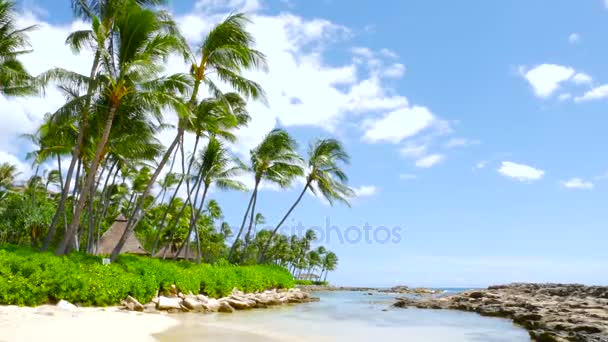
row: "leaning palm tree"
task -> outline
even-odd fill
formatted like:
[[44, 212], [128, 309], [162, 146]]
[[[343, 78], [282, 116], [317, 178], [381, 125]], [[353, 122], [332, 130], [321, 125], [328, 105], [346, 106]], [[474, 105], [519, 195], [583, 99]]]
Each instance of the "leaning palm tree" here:
[[182, 114], [185, 110], [176, 94], [184, 91], [188, 83], [179, 75], [159, 78], [158, 75], [162, 72], [161, 63], [172, 53], [181, 49], [181, 41], [165, 31], [166, 25], [153, 11], [130, 4], [116, 19], [116, 55], [109, 58], [103, 58], [104, 78], [104, 90], [103, 95], [96, 104], [96, 114], [104, 117], [104, 123], [101, 135], [95, 144], [96, 148], [88, 169], [83, 192], [79, 198], [72, 219], [65, 236], [55, 254], [63, 254], [67, 252], [71, 239], [75, 239], [81, 216], [89, 195], [88, 191], [94, 183], [102, 155], [109, 139], [115, 117], [119, 115], [130, 115], [134, 112], [150, 113], [160, 118], [162, 108], [169, 107]]
[[319, 193], [331, 204], [337, 201], [342, 202], [349, 205], [348, 199], [355, 195], [353, 190], [347, 185], [348, 179], [347, 174], [341, 169], [341, 164], [349, 164], [350, 158], [343, 146], [337, 139], [324, 139], [316, 141], [310, 145], [308, 155], [308, 173], [304, 187], [295, 201], [277, 225], [273, 231], [270, 239], [262, 252], [258, 257], [260, 263], [264, 258], [272, 239], [292, 212], [300, 202], [306, 192], [309, 190], [316, 195]]
[[[197, 98], [201, 85], [205, 85], [215, 98], [224, 98], [223, 93], [215, 82], [208, 76], [213, 75], [218, 79], [227, 84], [240, 94], [250, 98], [261, 100], [265, 102], [265, 94], [260, 85], [242, 76], [242, 71], [260, 69], [267, 70], [265, 55], [253, 48], [255, 41], [245, 27], [249, 20], [244, 14], [232, 14], [211, 30], [204, 40], [198, 54], [200, 59], [196, 60], [196, 54], [191, 55], [192, 63], [190, 74], [190, 80], [193, 85], [189, 101], [187, 102], [189, 111], [179, 116], [176, 136], [165, 152], [142, 197], [146, 197], [150, 192], [165, 165], [183, 138], [197, 106]], [[126, 232], [132, 230], [142, 216], [143, 202], [139, 200], [128, 222]]]
[[[234, 179], [234, 177], [242, 173], [244, 169], [243, 165], [235, 158], [230, 156], [229, 152], [217, 138], [211, 137], [205, 149], [201, 151], [199, 171], [198, 170], [199, 183], [203, 190], [197, 209], [191, 219], [186, 241], [188, 241], [193, 229], [197, 228], [196, 232], [197, 242], [201, 242], [197, 239], [199, 235], [197, 222], [201, 214], [208, 191], [213, 184], [223, 190], [232, 190], [245, 191], [246, 187], [243, 183]], [[200, 252], [200, 243], [197, 243], [197, 261], [200, 262], [201, 253]], [[184, 243], [180, 249], [180, 253], [183, 248], [186, 243]], [[197, 203], [192, 202], [193, 206]]]
[[281, 129], [275, 129], [266, 135], [263, 141], [254, 149], [250, 153], [250, 170], [254, 176], [254, 185], [248, 206], [245, 212], [241, 226], [229, 253], [229, 261], [243, 232], [249, 214], [249, 231], [254, 222], [256, 204], [259, 186], [262, 181], [264, 181], [276, 184], [283, 188], [289, 187], [296, 178], [303, 175], [302, 159], [296, 152], [297, 145], [294, 139], [285, 131]]
[[321, 265], [324, 271], [325, 271], [325, 275], [323, 281], [326, 282], [328, 272], [330, 271], [334, 271], [336, 269], [338, 262], [338, 258], [336, 254], [330, 251], [323, 257], [321, 261]]
[[36, 27], [32, 26], [19, 29], [15, 28], [15, 5], [14, 1], [8, 0], [0, 0], [0, 94], [7, 96], [19, 96], [30, 95], [36, 93], [36, 89], [33, 85], [33, 79], [28, 73], [22, 63], [18, 60], [18, 56], [30, 52], [27, 33]]

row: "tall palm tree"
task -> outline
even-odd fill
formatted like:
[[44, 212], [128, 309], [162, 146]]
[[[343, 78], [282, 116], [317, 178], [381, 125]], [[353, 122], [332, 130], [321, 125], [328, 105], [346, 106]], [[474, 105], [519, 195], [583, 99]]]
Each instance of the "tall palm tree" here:
[[[198, 175], [200, 179], [199, 184], [203, 187], [203, 192], [197, 209], [191, 219], [189, 230], [187, 237], [189, 238], [194, 228], [199, 227], [196, 225], [202, 211], [209, 188], [214, 185], [223, 190], [234, 190], [245, 191], [246, 187], [243, 183], [233, 178], [243, 172], [244, 168], [242, 164], [235, 158], [230, 156], [229, 152], [217, 138], [211, 137], [205, 149], [201, 151]], [[197, 258], [200, 263], [200, 244], [197, 244]], [[197, 230], [196, 237], [199, 235]], [[196, 204], [194, 200], [193, 206]]]
[[253, 226], [253, 230], [251, 226], [250, 227], [250, 228], [245, 235], [245, 243], [243, 248], [244, 252], [241, 254], [241, 258], [240, 263], [242, 264], [247, 254], [247, 250], [252, 240], [256, 230], [257, 230], [258, 225], [265, 224], [266, 220], [262, 213], [257, 213], [256, 212]]
[[36, 90], [33, 84], [33, 79], [27, 72], [24, 66], [17, 58], [21, 55], [32, 51], [26, 49], [30, 46], [29, 45], [27, 33], [35, 28], [35, 26], [31, 26], [19, 29], [15, 28], [15, 3], [11, 0], [0, 0], [0, 94], [7, 96], [21, 96], [35, 94]]
[[[59, 203], [41, 250], [46, 250], [49, 246], [54, 235], [59, 218], [64, 214], [65, 207], [71, 186], [72, 179], [75, 169], [77, 174], [80, 169], [82, 154], [86, 136], [90, 134], [89, 125], [89, 116], [97, 110], [90, 105], [95, 103], [95, 98], [100, 92], [99, 78], [103, 76], [103, 63], [112, 65], [112, 69], [116, 69], [114, 61], [118, 44], [116, 40], [118, 27], [115, 25], [116, 19], [126, 11], [136, 6], [150, 6], [163, 5], [167, 1], [159, 0], [71, 0], [72, 7], [75, 15], [91, 23], [91, 29], [75, 31], [68, 36], [66, 42], [76, 54], [85, 48], [90, 48], [94, 53], [91, 70], [88, 77], [58, 68], [51, 70], [40, 77], [43, 85], [52, 80], [60, 83], [62, 88], [74, 89], [77, 84], [76, 89], [80, 88], [84, 89], [85, 95], [78, 94], [57, 111], [63, 115], [67, 113], [76, 116], [77, 128], [77, 137], [73, 148], [71, 161], [69, 165]], [[170, 20], [166, 20], [167, 14], [158, 14], [167, 24], [167, 29], [174, 33]], [[74, 191], [78, 188], [78, 174]]]
[[325, 283], [326, 281], [328, 272], [330, 271], [334, 271], [337, 267], [338, 262], [338, 258], [336, 254], [330, 251], [326, 253], [324, 257], [322, 259], [321, 264], [323, 268], [325, 271], [325, 276], [323, 280]]
[[89, 194], [87, 190], [92, 186], [116, 116], [129, 115], [134, 112], [147, 112], [160, 117], [160, 109], [169, 106], [179, 113], [183, 113], [185, 110], [175, 93], [184, 91], [188, 85], [180, 75], [158, 78], [162, 69], [159, 64], [172, 53], [182, 48], [182, 42], [165, 31], [166, 24], [153, 11], [130, 4], [116, 18], [116, 58], [104, 58], [102, 63], [105, 71], [103, 95], [96, 104], [97, 109], [94, 115], [102, 115], [104, 119], [103, 131], [96, 144], [94, 155], [89, 165], [83, 192], [79, 199], [66, 235], [57, 249], [56, 254], [66, 253], [80, 223], [80, 219]]
[[[255, 41], [245, 27], [249, 20], [244, 14], [231, 14], [222, 22], [213, 28], [206, 37], [198, 51], [199, 59], [192, 55], [192, 64], [190, 72], [190, 76], [193, 86], [188, 105], [189, 112], [183, 113], [179, 118], [176, 136], [164, 154], [144, 193], [144, 197], [148, 195], [162, 170], [177, 146], [182, 140], [197, 105], [197, 98], [201, 85], [205, 85], [215, 98], [223, 98], [223, 94], [210, 76], [211, 73], [221, 81], [227, 84], [240, 94], [249, 98], [258, 99], [265, 101], [265, 94], [260, 85], [242, 76], [242, 71], [260, 69], [267, 70], [265, 55], [253, 48]], [[129, 220], [125, 234], [133, 229], [142, 216], [143, 202], [139, 201]], [[127, 238], [124, 234], [122, 240], [116, 248], [117, 252]]]
[[285, 131], [281, 129], [275, 129], [266, 135], [262, 142], [254, 149], [250, 153], [250, 170], [254, 176], [254, 185], [248, 206], [245, 212], [241, 226], [229, 253], [229, 261], [234, 251], [238, 241], [242, 235], [248, 215], [250, 214], [249, 231], [253, 225], [258, 191], [260, 183], [264, 181], [276, 184], [283, 188], [290, 186], [294, 179], [304, 174], [302, 163], [302, 159], [296, 152], [297, 145], [294, 139]]
[[308, 155], [308, 173], [305, 184], [302, 190], [296, 200], [276, 226], [272, 233], [271, 238], [258, 258], [258, 262], [262, 262], [271, 240], [292, 212], [300, 202], [306, 192], [309, 190], [316, 195], [319, 193], [331, 204], [337, 201], [342, 202], [349, 205], [348, 199], [355, 195], [353, 190], [347, 185], [348, 179], [347, 175], [342, 169], [342, 164], [349, 164], [350, 158], [343, 146], [337, 139], [322, 139], [316, 141], [310, 145]]

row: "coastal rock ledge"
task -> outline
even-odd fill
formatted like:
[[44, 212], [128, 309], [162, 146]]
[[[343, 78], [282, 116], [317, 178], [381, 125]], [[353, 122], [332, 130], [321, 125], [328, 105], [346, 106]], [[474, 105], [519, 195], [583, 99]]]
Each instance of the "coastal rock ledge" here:
[[540, 342], [556, 342], [577, 341], [608, 342], [608, 287], [577, 285], [579, 284], [537, 284], [517, 283], [508, 285], [492, 286], [487, 289], [470, 291], [443, 297], [413, 299], [409, 298], [399, 298], [393, 306], [403, 308], [413, 307], [425, 309], [449, 309], [475, 312], [485, 316], [502, 317], [509, 318], [529, 331], [531, 338]]
[[254, 309], [286, 304], [292, 304], [314, 302], [319, 301], [319, 298], [311, 296], [309, 293], [303, 292], [298, 289], [280, 290], [269, 290], [261, 292], [251, 293], [246, 294], [236, 289], [233, 290], [230, 296], [217, 299], [209, 298], [203, 295], [186, 294], [180, 293], [173, 287], [173, 291], [165, 296], [161, 295], [154, 298], [151, 303], [143, 305], [138, 302], [135, 298], [129, 296], [122, 303], [122, 309], [132, 311], [155, 312], [163, 311], [171, 313], [184, 312], [214, 312], [231, 313], [237, 310], [243, 310]]

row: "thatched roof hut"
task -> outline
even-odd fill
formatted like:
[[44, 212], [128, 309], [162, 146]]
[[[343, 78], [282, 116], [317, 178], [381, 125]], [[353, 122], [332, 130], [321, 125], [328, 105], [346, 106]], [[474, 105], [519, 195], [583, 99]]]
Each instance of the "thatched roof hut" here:
[[[158, 258], [173, 259], [175, 255], [178, 251], [170, 247], [172, 246], [167, 245], [161, 249], [153, 256]], [[176, 259], [181, 260], [191, 260], [195, 259], [196, 256], [194, 252], [184, 247], [177, 257]]]
[[[112, 225], [102, 236], [100, 240], [97, 252], [98, 255], [107, 254], [111, 254], [114, 249], [121, 238], [127, 227], [128, 220], [121, 214], [116, 219]], [[128, 237], [120, 253], [124, 253], [146, 255], [150, 254], [144, 248], [133, 232]]]

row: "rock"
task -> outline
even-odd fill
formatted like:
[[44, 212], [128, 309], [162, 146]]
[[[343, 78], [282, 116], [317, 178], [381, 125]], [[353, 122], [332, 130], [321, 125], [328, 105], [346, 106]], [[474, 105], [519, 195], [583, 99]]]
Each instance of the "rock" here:
[[146, 303], [148, 304], [143, 305], [144, 309], [143, 311], [147, 313], [157, 312], [155, 311], [157, 311], [156, 306], [157, 308], [157, 304], [152, 302], [150, 303]]
[[196, 297], [199, 301], [204, 303], [208, 302], [209, 298], [207, 296], [200, 294], [198, 295], [196, 295]]
[[74, 311], [77, 309], [76, 305], [64, 300], [60, 300], [56, 305], [59, 309], [67, 311]]
[[253, 308], [256, 304], [256, 302], [252, 300], [248, 300], [248, 299], [236, 296], [234, 296], [234, 295], [224, 299], [232, 307], [238, 310], [244, 310]]
[[218, 312], [219, 309], [221, 305], [219, 301], [216, 299], [207, 299], [209, 300], [205, 303], [203, 303], [203, 307], [208, 311], [211, 312]]
[[228, 302], [224, 301], [220, 301], [219, 304], [218, 312], [225, 313], [233, 313], [235, 310]]
[[180, 300], [177, 298], [168, 297], [160, 296], [157, 305], [157, 309], [160, 310], [181, 310]]
[[446, 297], [416, 299], [406, 298], [398, 298], [394, 306], [402, 308], [412, 307], [428, 309], [452, 309], [477, 312], [482, 315], [505, 317], [510, 318], [520, 325], [529, 330], [531, 337], [540, 342], [571, 341], [608, 342], [608, 302], [606, 298], [608, 287], [588, 286], [577, 284], [538, 284], [516, 283], [516, 284], [492, 286], [485, 290], [479, 290], [461, 293]]
[[136, 299], [131, 296], [127, 296], [127, 297], [125, 300], [126, 304], [130, 311], [136, 311], [140, 312], [144, 311], [144, 306]]
[[192, 296], [187, 296], [182, 302], [181, 304], [189, 310], [191, 311], [198, 312], [204, 310], [204, 308], [203, 303], [199, 301], [196, 297]]

